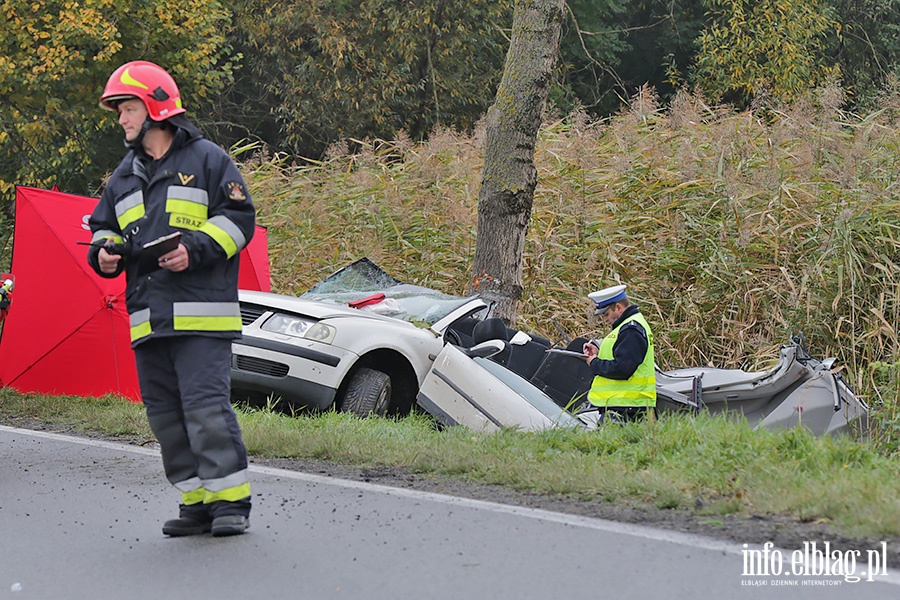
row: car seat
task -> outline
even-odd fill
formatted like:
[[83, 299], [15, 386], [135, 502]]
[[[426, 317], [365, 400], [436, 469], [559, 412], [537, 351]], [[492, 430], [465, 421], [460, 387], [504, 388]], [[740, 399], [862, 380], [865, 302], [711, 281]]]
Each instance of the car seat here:
[[547, 350], [550, 346], [549, 340], [520, 332], [515, 332], [520, 336], [524, 336], [527, 340], [519, 343], [512, 337], [510, 337], [510, 355], [508, 364], [508, 368], [525, 379], [530, 380], [538, 370], [544, 360]]
[[474, 345], [474, 340], [473, 333], [475, 325], [481, 322], [481, 320], [472, 316], [468, 316], [450, 325], [445, 333], [445, 339], [449, 342], [465, 348], [470, 347]]
[[490, 340], [502, 340], [505, 344], [505, 349], [501, 352], [491, 357], [490, 360], [504, 366], [508, 365], [511, 352], [510, 346], [508, 342], [508, 332], [503, 320], [497, 317], [491, 317], [478, 322], [474, 327], [472, 333], [473, 340], [475, 345]]
[[[565, 408], [574, 402], [574, 406], [584, 404], [593, 379], [593, 372], [581, 357], [559, 353], [547, 352], [545, 357], [535, 374], [531, 379], [531, 383], [540, 389], [554, 400], [560, 406]], [[567, 345], [566, 350], [580, 353], [583, 348], [583, 344], [588, 342], [588, 338], [576, 338]]]

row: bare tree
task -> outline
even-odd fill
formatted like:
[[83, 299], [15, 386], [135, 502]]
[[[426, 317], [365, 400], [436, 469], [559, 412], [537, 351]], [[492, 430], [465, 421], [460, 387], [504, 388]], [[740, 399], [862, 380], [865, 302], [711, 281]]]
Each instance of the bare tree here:
[[494, 313], [510, 324], [515, 320], [522, 293], [523, 254], [526, 235], [531, 216], [537, 173], [534, 163], [535, 145], [557, 58], [561, 26], [564, 18], [565, 0], [519, 0], [515, 5], [512, 37], [496, 99], [487, 116], [485, 157], [479, 200], [478, 229], [471, 288], [488, 300], [497, 302]]

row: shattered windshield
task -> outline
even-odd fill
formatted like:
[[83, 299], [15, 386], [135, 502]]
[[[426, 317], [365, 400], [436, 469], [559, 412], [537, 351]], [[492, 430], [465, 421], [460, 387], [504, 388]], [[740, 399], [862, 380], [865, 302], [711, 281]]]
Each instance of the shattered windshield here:
[[341, 269], [320, 282], [303, 294], [301, 298], [347, 306], [425, 325], [431, 325], [474, 298], [453, 296], [423, 287], [404, 283], [391, 276], [367, 258], [363, 258]]

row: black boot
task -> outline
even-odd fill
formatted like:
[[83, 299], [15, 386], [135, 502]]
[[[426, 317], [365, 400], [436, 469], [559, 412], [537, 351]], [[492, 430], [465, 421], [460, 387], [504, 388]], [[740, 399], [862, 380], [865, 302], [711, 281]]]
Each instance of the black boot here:
[[249, 497], [235, 501], [216, 501], [205, 505], [212, 517], [212, 535], [217, 537], [243, 534], [249, 526], [249, 515], [251, 508], [251, 501]]
[[249, 518], [241, 515], [227, 515], [214, 518], [211, 525], [211, 531], [213, 536], [217, 537], [238, 535], [244, 533], [249, 526]]
[[210, 532], [212, 528], [212, 521], [197, 521], [193, 519], [185, 518], [177, 518], [165, 522], [162, 529], [163, 534], [174, 537], [197, 535]]
[[212, 525], [212, 519], [205, 505], [180, 505], [179, 518], [166, 521], [162, 529], [164, 534], [172, 537], [189, 536], [203, 534], [211, 531]]

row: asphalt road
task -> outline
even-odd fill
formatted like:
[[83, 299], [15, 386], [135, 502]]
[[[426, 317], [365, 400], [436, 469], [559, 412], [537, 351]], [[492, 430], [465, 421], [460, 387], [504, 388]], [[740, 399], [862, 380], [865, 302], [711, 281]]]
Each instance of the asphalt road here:
[[[873, 582], [849, 583], [842, 578], [809, 575], [768, 577], [745, 574], [749, 551], [761, 548], [589, 518], [255, 466], [251, 470], [254, 508], [248, 533], [234, 538], [165, 538], [159, 526], [176, 512], [177, 495], [164, 479], [156, 450], [0, 426], [0, 599], [80, 600], [185, 598], [248, 599], [493, 599], [714, 598], [888, 598], [900, 595], [900, 575], [895, 564]], [[863, 555], [853, 571], [857, 574], [869, 567]], [[768, 564], [775, 565], [776, 548], [764, 555]], [[779, 564], [790, 569], [791, 559], [786, 550]]]

